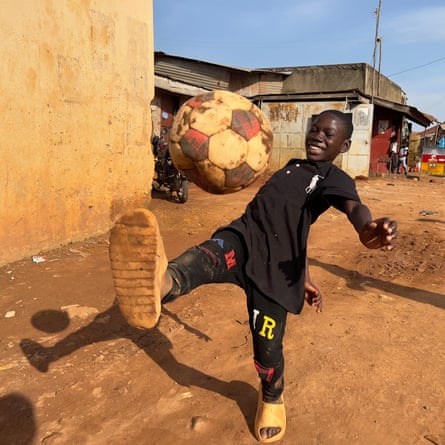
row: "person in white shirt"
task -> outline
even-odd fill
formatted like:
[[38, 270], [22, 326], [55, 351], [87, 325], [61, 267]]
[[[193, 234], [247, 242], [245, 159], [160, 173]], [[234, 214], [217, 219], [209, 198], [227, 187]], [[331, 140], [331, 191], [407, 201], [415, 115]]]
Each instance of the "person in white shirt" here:
[[408, 147], [406, 144], [402, 144], [399, 151], [398, 155], [397, 174], [400, 174], [400, 167], [402, 167], [404, 174], [407, 175], [408, 170], [407, 165], [408, 151]]

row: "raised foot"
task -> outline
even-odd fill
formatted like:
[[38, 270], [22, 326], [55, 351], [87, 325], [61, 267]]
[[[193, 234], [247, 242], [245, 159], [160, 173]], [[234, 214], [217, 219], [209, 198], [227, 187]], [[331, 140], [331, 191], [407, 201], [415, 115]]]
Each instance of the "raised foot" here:
[[161, 311], [161, 288], [167, 266], [167, 260], [157, 221], [153, 213], [145, 209], [136, 209], [128, 212], [118, 219], [110, 233], [110, 247], [109, 251], [113, 281], [119, 306], [122, 314], [130, 325], [139, 328], [153, 328], [158, 322]]

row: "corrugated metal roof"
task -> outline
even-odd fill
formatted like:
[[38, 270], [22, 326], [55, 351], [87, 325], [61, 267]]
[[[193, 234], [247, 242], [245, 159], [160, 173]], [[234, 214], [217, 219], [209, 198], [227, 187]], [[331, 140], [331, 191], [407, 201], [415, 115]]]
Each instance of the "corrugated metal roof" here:
[[[283, 73], [275, 73], [269, 70], [257, 70], [247, 69], [216, 64], [183, 57], [173, 56], [159, 52], [155, 52], [155, 74], [159, 76], [164, 77], [211, 90], [220, 89], [230, 90], [233, 78], [237, 79], [241, 78], [245, 79], [248, 75], [257, 76], [260, 83], [260, 93], [279, 93], [281, 90], [281, 83], [275, 80], [283, 77]], [[240, 87], [245, 89], [245, 86]], [[271, 77], [276, 79], [270, 79]]]
[[179, 60], [194, 62], [202, 63], [208, 65], [212, 65], [216, 67], [222, 68], [226, 68], [232, 70], [244, 72], [259, 72], [263, 71], [266, 72], [270, 72], [270, 70], [261, 68], [257, 69], [252, 69], [227, 65], [218, 64], [213, 62], [204, 61], [195, 59], [187, 58], [182, 56], [178, 56], [165, 53], [166, 52], [155, 51], [154, 55], [156, 60], [157, 57], [158, 59], [163, 57], [168, 58], [173, 58]]
[[377, 97], [374, 97], [373, 100], [375, 104], [385, 108], [394, 110], [399, 112], [414, 122], [425, 127], [426, 127], [433, 123], [438, 121], [434, 116], [424, 113], [423, 113], [413, 106], [405, 105], [381, 99]]
[[223, 70], [215, 68], [209, 65], [201, 65], [199, 70], [193, 70], [191, 64], [183, 61], [181, 62], [176, 61], [171, 63], [169, 60], [158, 60], [155, 65], [155, 75], [167, 77], [171, 79], [176, 80], [192, 85], [198, 85], [203, 88], [211, 90], [218, 89], [229, 89], [230, 74]]
[[424, 130], [415, 132], [415, 134], [426, 138], [431, 137], [435, 137], [438, 132], [438, 130], [445, 131], [445, 123], [440, 123], [442, 124], [436, 125], [434, 126]]

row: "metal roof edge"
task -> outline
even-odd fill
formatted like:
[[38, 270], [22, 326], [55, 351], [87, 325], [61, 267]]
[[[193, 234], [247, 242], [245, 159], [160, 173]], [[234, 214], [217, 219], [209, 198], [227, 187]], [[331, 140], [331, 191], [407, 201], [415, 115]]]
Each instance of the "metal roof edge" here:
[[437, 122], [437, 118], [429, 114], [422, 112], [415, 107], [408, 104], [402, 104], [383, 99], [378, 97], [374, 97], [373, 100], [375, 104], [379, 106], [397, 111], [403, 114], [411, 120], [416, 123], [425, 127], [427, 127], [433, 123]]
[[[154, 54], [155, 58], [157, 55], [162, 56], [169, 57], [177, 59], [184, 60], [196, 63], [200, 63], [210, 65], [227, 69], [249, 73], [256, 72], [265, 72], [270, 73], [271, 71], [267, 69], [252, 69], [248, 68], [231, 66], [202, 60], [169, 54], [161, 51], [155, 51]], [[276, 73], [279, 74], [284, 74], [282, 73]]]
[[[296, 99], [300, 100], [333, 99], [344, 98], [350, 100], [354, 100], [365, 103], [371, 103], [371, 98], [358, 90], [346, 90], [348, 91], [336, 92], [308, 93], [294, 93], [263, 95], [256, 95], [248, 98], [255, 101], [280, 100], [289, 100]], [[416, 108], [407, 104], [401, 104], [377, 97], [372, 98], [374, 104], [379, 106], [399, 112], [414, 122], [418, 124], [426, 127], [438, 120], [435, 117], [429, 114], [421, 112]]]
[[288, 100], [297, 99], [302, 100], [306, 99], [310, 100], [323, 99], [328, 99], [330, 98], [335, 99], [342, 98], [346, 98], [350, 100], [359, 100], [362, 95], [358, 90], [348, 90], [346, 91], [327, 92], [313, 93], [299, 93], [267, 94], [261, 94], [249, 97], [250, 100]]

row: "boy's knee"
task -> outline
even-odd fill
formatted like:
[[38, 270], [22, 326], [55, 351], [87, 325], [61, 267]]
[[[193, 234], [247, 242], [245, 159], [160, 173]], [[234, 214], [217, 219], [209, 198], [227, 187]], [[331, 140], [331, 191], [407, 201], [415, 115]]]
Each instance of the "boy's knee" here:
[[275, 369], [273, 368], [268, 368], [261, 365], [258, 361], [254, 360], [254, 365], [261, 381], [263, 381], [269, 383], [271, 382], [275, 374]]
[[218, 265], [218, 259], [210, 250], [199, 246], [195, 246], [186, 251], [174, 260], [169, 262], [167, 270], [171, 277], [173, 282], [172, 290], [162, 299], [162, 303], [170, 302], [180, 296], [188, 293], [195, 288], [202, 284], [208, 283], [212, 281], [215, 274], [215, 270]]

